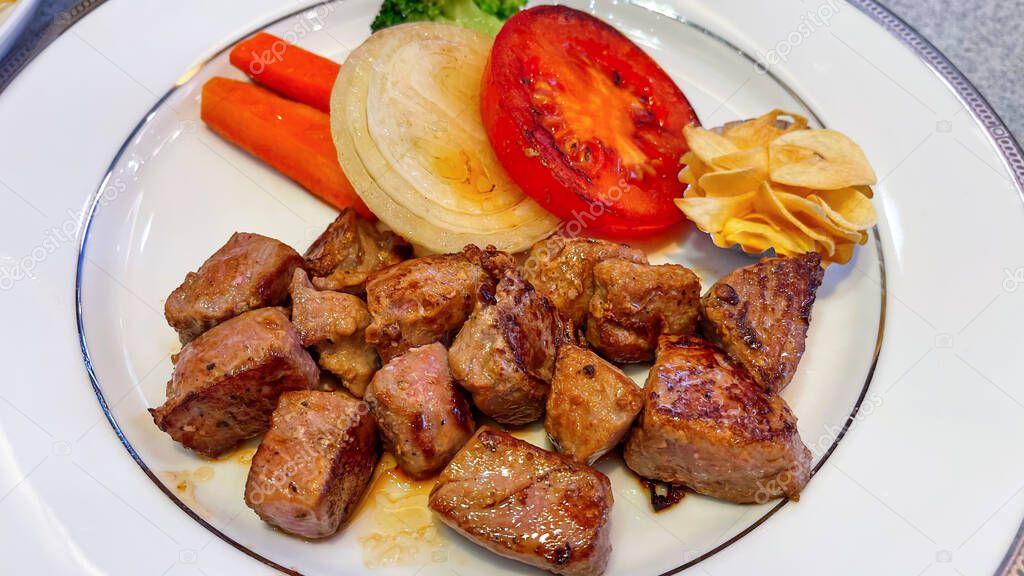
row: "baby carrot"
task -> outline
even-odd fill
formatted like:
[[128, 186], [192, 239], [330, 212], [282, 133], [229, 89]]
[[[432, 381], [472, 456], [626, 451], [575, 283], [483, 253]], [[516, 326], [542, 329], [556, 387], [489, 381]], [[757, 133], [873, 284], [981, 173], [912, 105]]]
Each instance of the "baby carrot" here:
[[362, 216], [371, 219], [376, 219], [356, 193], [341, 169], [331, 135], [329, 115], [312, 107], [280, 97], [267, 90], [247, 82], [218, 77], [210, 79], [202, 88], [201, 118], [211, 130], [265, 162], [301, 185], [323, 201], [339, 209], [351, 206]]
[[340, 68], [338, 63], [303, 49], [273, 35], [261, 32], [237, 44], [230, 52], [230, 62], [258, 83], [288, 98], [314, 107], [324, 112], [329, 112], [330, 95]]

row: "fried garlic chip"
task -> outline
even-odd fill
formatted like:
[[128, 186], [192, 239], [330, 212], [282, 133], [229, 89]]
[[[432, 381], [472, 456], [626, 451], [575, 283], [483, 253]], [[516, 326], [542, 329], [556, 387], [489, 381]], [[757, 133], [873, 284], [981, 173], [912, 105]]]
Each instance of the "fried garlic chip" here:
[[861, 148], [848, 137], [834, 130], [809, 129], [806, 118], [780, 110], [774, 110], [758, 118], [729, 124], [717, 131], [689, 125], [684, 132], [691, 150], [680, 161], [685, 165], [678, 178], [689, 186], [676, 204], [697, 227], [711, 235], [715, 244], [721, 247], [740, 246], [745, 252], [758, 253], [772, 249], [779, 255], [790, 256], [813, 251], [819, 253], [825, 266], [835, 263], [844, 264], [852, 257], [855, 245], [866, 243], [868, 229], [876, 223], [876, 214], [871, 199], [876, 176]]
[[823, 190], [832, 190], [854, 186], [875, 184], [876, 180], [875, 174], [862, 150], [848, 137], [837, 131], [821, 129], [792, 132], [781, 136], [769, 144], [769, 163], [771, 180], [781, 184]]

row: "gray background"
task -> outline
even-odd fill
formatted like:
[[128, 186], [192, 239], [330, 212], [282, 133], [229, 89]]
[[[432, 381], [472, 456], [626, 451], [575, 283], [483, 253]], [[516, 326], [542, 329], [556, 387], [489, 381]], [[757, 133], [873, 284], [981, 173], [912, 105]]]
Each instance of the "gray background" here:
[[[1018, 139], [1024, 138], [1024, 36], [1021, 32], [1024, 27], [1024, 0], [882, 0], [885, 4], [935, 44], [977, 87], [989, 101]], [[27, 44], [34, 44], [44, 33], [54, 17], [75, 4], [79, 0], [45, 0], [20, 40], [11, 51], [12, 56]]]

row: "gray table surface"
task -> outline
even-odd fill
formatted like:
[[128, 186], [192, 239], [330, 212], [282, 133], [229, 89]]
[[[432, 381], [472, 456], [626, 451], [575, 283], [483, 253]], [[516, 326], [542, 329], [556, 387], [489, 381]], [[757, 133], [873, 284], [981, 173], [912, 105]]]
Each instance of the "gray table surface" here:
[[[935, 44], [975, 85], [990, 102], [1010, 129], [1019, 139], [1024, 138], [1024, 41], [1019, 32], [1024, 26], [1024, 0], [883, 0], [885, 4]], [[15, 54], [26, 45], [37, 44], [45, 35], [51, 21], [80, 0], [44, 0], [34, 18], [9, 54]]]

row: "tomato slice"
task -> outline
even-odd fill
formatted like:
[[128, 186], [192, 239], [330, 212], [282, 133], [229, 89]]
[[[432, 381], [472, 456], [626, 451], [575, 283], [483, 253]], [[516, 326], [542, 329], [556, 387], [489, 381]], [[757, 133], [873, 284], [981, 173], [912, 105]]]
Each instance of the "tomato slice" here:
[[643, 50], [611, 26], [586, 13], [563, 6], [539, 6], [518, 13], [507, 22], [496, 37], [483, 78], [481, 108], [485, 128], [499, 160], [523, 191], [565, 221], [576, 221], [589, 233], [617, 237], [633, 237], [653, 234], [681, 221], [684, 217], [672, 201], [682, 195], [685, 185], [679, 182], [680, 158], [688, 149], [682, 130], [687, 124], [699, 122], [686, 97], [667, 74]]

